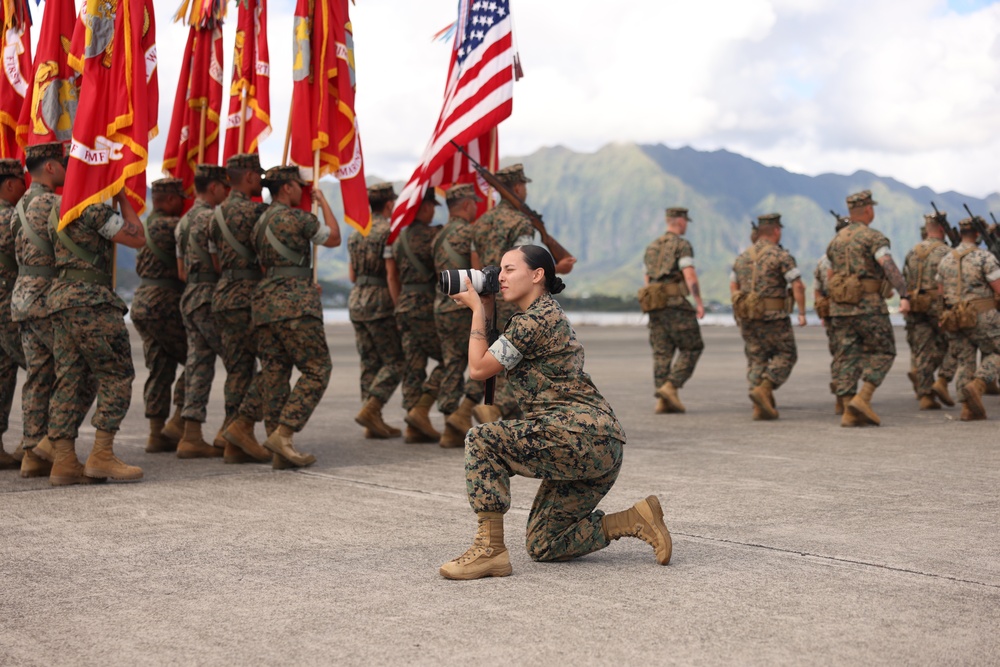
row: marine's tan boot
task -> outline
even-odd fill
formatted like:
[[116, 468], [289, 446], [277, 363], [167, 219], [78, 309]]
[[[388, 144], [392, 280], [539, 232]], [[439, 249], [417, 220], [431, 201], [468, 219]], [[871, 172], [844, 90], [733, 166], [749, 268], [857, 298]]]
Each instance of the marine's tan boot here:
[[984, 420], [987, 418], [985, 414], [977, 417], [969, 407], [966, 401], [961, 401], [962, 408], [960, 416], [960, 421], [973, 421]]
[[50, 463], [54, 462], [54, 452], [52, 448], [52, 444], [47, 435], [38, 442], [33, 451], [36, 456]]
[[641, 539], [654, 548], [657, 561], [662, 565], [668, 565], [672, 552], [672, 540], [663, 518], [662, 508], [657, 497], [652, 495], [635, 504], [628, 510], [605, 515], [602, 519], [602, 528], [608, 540], [616, 540], [622, 537], [633, 537]]
[[835, 414], [839, 416], [844, 414], [844, 408], [845, 402], [841, 396], [835, 396], [836, 401], [835, 406]]
[[655, 391], [655, 396], [664, 399], [672, 410], [677, 413], [685, 413], [686, 409], [682, 402], [680, 401], [677, 388], [668, 380]]
[[913, 390], [915, 394], [918, 399], [920, 398], [918, 391], [919, 390], [918, 386], [917, 377], [916, 373], [912, 370], [907, 372], [907, 376], [911, 383]]
[[113, 449], [114, 433], [98, 429], [96, 433], [93, 449], [87, 459], [84, 471], [87, 476], [98, 479], [107, 479], [119, 481], [137, 481], [142, 479], [143, 475], [142, 469], [136, 466], [127, 465], [115, 456]]
[[41, 440], [32, 438], [22, 441], [24, 455], [21, 462], [20, 475], [23, 478], [28, 478], [46, 476], [50, 475], [51, 467], [51, 462], [38, 456], [35, 452], [40, 441]]
[[773, 383], [769, 380], [765, 379], [758, 385], [749, 392], [749, 397], [759, 409], [762, 420], [774, 420], [779, 418], [779, 414], [773, 403]]
[[446, 578], [456, 580], [469, 580], [487, 577], [509, 576], [512, 571], [508, 552], [504, 544], [503, 514], [498, 512], [481, 512], [477, 514], [478, 520], [477, 532], [472, 545], [463, 555], [441, 566], [439, 573]]
[[986, 395], [1000, 395], [1000, 384], [996, 379], [986, 384], [986, 389], [984, 393]]
[[172, 443], [174, 451], [183, 436], [184, 421], [181, 415], [182, 410], [182, 406], [175, 406], [175, 411], [168, 421], [165, 422], [161, 434], [168, 442]]
[[948, 387], [949, 380], [939, 375], [933, 384], [931, 390], [936, 397], [945, 405], [950, 407], [955, 405], [955, 402], [949, 392]]
[[752, 415], [752, 421], [759, 421], [763, 420], [762, 413], [760, 407], [756, 403], [752, 403], [753, 408]]
[[67, 439], [53, 441], [54, 460], [49, 477], [51, 486], [59, 486], [81, 484], [90, 484], [104, 481], [86, 475], [84, 465], [78, 460], [75, 449], [75, 441]]
[[460, 431], [454, 428], [451, 424], [446, 422], [442, 435], [439, 441], [440, 448], [464, 448], [465, 438], [469, 431]]
[[24, 438], [22, 437], [17, 446], [11, 455], [14, 459], [20, 463], [23, 459], [24, 455]]
[[[223, 461], [227, 464], [241, 464], [259, 462], [245, 453], [242, 449], [230, 442], [226, 441], [223, 450]], [[271, 460], [272, 454], [268, 451], [268, 461]]]
[[975, 378], [964, 386], [965, 401], [965, 405], [972, 417], [970, 420], [977, 420], [986, 419], [987, 415], [982, 399], [987, 387], [987, 383], [983, 380], [979, 378]]
[[211, 445], [204, 440], [202, 432], [202, 423], [193, 420], [185, 419], [183, 436], [177, 447], [177, 457], [181, 459], [210, 458], [223, 457], [224, 449]]
[[919, 410], [923, 411], [926, 410], [940, 410], [941, 406], [932, 394], [920, 396], [919, 405]]
[[472, 413], [476, 420], [481, 424], [496, 422], [501, 420], [503, 415], [500, 409], [494, 405], [489, 405], [481, 404], [475, 406], [472, 411]]
[[840, 400], [843, 407], [841, 418], [841, 427], [858, 427], [865, 426], [866, 422], [862, 419], [858, 418], [851, 410], [847, 409], [847, 407], [856, 395], [846, 395], [840, 396]]
[[657, 398], [656, 405], [654, 409], [654, 414], [664, 414], [670, 412], [669, 407], [665, 400], [661, 398]]
[[434, 403], [436, 397], [429, 393], [424, 393], [413, 407], [408, 412], [404, 420], [408, 427], [407, 432], [414, 430], [424, 435], [426, 440], [413, 440], [407, 439], [406, 442], [436, 442], [441, 438], [441, 433], [436, 430], [430, 420], [429, 412]]
[[279, 456], [284, 459], [295, 467], [305, 467], [313, 464], [316, 460], [315, 456], [308, 454], [301, 454], [294, 449], [293, 442], [293, 437], [294, 433], [290, 427], [282, 424], [265, 440], [264, 447], [274, 454]]
[[404, 433], [404, 442], [408, 444], [429, 444], [438, 443], [441, 437], [433, 438], [407, 424]]
[[0, 439], [0, 470], [5, 470], [20, 469], [20, 461], [19, 461], [5, 451], [2, 443], [2, 439]]
[[446, 425], [452, 427], [456, 432], [460, 432], [463, 443], [465, 435], [472, 427], [472, 414], [473, 410], [478, 404], [470, 398], [464, 397], [456, 410], [446, 418]]
[[385, 439], [398, 437], [402, 434], [399, 430], [392, 427], [385, 423], [381, 413], [383, 403], [378, 399], [374, 397], [369, 397], [362, 409], [354, 418], [357, 423], [370, 430], [373, 437], [377, 439]]
[[846, 405], [846, 412], [853, 412], [855, 417], [864, 424], [880, 425], [880, 419], [871, 406], [871, 400], [876, 387], [872, 382], [865, 381], [860, 390], [851, 401]]
[[162, 418], [149, 418], [150, 430], [145, 449], [146, 453], [152, 453], [171, 452], [176, 450], [177, 442], [168, 438], [163, 435], [163, 431], [165, 427], [166, 420]]
[[242, 416], [237, 416], [223, 432], [223, 438], [229, 443], [238, 447], [252, 459], [258, 462], [269, 462], [272, 457], [271, 453], [258, 443], [254, 434], [255, 423], [249, 418]]

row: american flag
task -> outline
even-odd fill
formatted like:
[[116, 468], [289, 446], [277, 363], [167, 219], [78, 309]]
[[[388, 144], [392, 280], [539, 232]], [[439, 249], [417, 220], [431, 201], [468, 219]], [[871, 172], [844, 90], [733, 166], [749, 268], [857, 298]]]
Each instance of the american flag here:
[[467, 158], [458, 153], [451, 142], [462, 145], [473, 158], [494, 172], [497, 167], [497, 125], [511, 114], [515, 58], [509, 0], [459, 0], [455, 36], [442, 109], [432, 136], [425, 150], [420, 164], [400, 194], [392, 216], [390, 244], [402, 228], [411, 223], [428, 187], [445, 187], [462, 182], [473, 182], [482, 194], [487, 186], [478, 179]]

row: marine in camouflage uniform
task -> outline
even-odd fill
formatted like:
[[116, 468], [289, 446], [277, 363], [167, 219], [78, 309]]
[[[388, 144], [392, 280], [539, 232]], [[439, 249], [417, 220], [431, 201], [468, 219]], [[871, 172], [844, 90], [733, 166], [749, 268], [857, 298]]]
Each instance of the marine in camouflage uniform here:
[[184, 434], [178, 445], [178, 458], [198, 458], [223, 456], [226, 442], [220, 435], [210, 444], [203, 439], [202, 426], [206, 420], [206, 409], [214, 377], [216, 356], [222, 355], [222, 343], [211, 312], [212, 299], [219, 276], [215, 263], [217, 250], [210, 236], [210, 226], [215, 207], [223, 201], [229, 192], [229, 182], [225, 169], [215, 165], [198, 165], [195, 176], [196, 199], [191, 209], [181, 218], [176, 231], [177, 254], [180, 262], [179, 269], [186, 283], [180, 306], [187, 337], [188, 354], [185, 364], [185, 403], [182, 411]]
[[[673, 207], [666, 209], [667, 232], [649, 245], [646, 250], [644, 260], [646, 271], [645, 281], [647, 286], [663, 285], [664, 293], [669, 295], [665, 300], [665, 306], [649, 311], [649, 336], [654, 362], [653, 373], [658, 401], [656, 413], [683, 413], [686, 409], [677, 394], [693, 373], [704, 347], [697, 319], [703, 317], [704, 311], [695, 269], [693, 247], [683, 236], [690, 220], [687, 208]], [[690, 293], [696, 302], [694, 308], [685, 296]]]
[[[11, 307], [11, 293], [18, 275], [15, 246], [11, 224], [16, 213], [15, 206], [25, 192], [24, 166], [16, 159], [0, 159], [0, 438], [8, 430], [10, 412], [17, 383], [17, 368], [27, 368], [20, 337], [19, 325], [12, 320]], [[23, 451], [19, 446], [12, 457], [5, 450], [0, 439], [0, 469], [19, 469]]]
[[227, 199], [214, 210], [210, 225], [210, 236], [217, 250], [221, 275], [212, 298], [212, 313], [222, 346], [222, 355], [227, 374], [225, 385], [225, 418], [223, 436], [227, 444], [227, 461], [234, 462], [241, 460], [271, 461], [271, 456], [258, 442], [254, 433], [254, 425], [263, 419], [262, 391], [256, 365], [258, 353], [258, 340], [251, 313], [251, 298], [262, 276], [257, 257], [252, 248], [252, 235], [254, 227], [267, 205], [253, 201], [252, 197], [260, 197], [262, 191], [260, 162], [258, 154], [238, 154], [227, 159], [227, 171], [232, 189]]
[[[883, 292], [888, 284], [900, 292], [901, 312], [905, 315], [909, 306], [905, 282], [890, 253], [890, 242], [884, 235], [868, 226], [874, 219], [874, 201], [869, 190], [847, 196], [851, 222], [839, 232], [828, 247], [827, 252], [831, 267], [828, 277], [831, 300], [830, 326], [835, 346], [833, 383], [844, 408], [841, 425], [847, 427], [881, 424], [871, 405], [872, 395], [888, 374], [896, 354], [894, 337]], [[859, 300], [851, 304], [837, 288], [838, 282], [857, 279]], [[864, 383], [858, 392], [857, 383], [860, 378]]]
[[[438, 400], [439, 409], [447, 416], [439, 444], [444, 448], [464, 447], [465, 435], [472, 426], [472, 410], [483, 400], [484, 386], [482, 382], [464, 378], [468, 363], [468, 337], [472, 315], [469, 310], [442, 292], [438, 292], [434, 306], [434, 317], [437, 336], [440, 342], [442, 358], [442, 375]], [[434, 266], [437, 273], [448, 270], [466, 270], [472, 268], [472, 255], [473, 225], [479, 199], [471, 185], [463, 184], [451, 187], [445, 196], [449, 210], [449, 221], [434, 241]]]
[[[828, 348], [831, 358], [831, 378], [835, 372], [833, 365], [835, 358], [835, 346], [829, 319], [830, 315], [830, 306], [829, 293], [826, 281], [830, 266], [828, 257], [824, 254], [818, 259], [814, 274], [814, 304], [817, 314], [820, 318], [828, 343]], [[835, 386], [831, 380], [829, 388], [835, 399], [835, 413], [838, 415], [842, 414], [843, 407], [840, 398], [836, 395]], [[838, 224], [837, 232], [842, 226]]]
[[[473, 242], [471, 248], [478, 258], [478, 265], [474, 263], [474, 268], [480, 269], [486, 266], [499, 266], [504, 253], [517, 246], [533, 244], [535, 239], [535, 229], [530, 219], [506, 200], [501, 200], [496, 206], [478, 218], [473, 226]], [[496, 378], [493, 406], [478, 406], [472, 410], [479, 421], [484, 423], [503, 418], [507, 419], [520, 417], [520, 409], [513, 393], [507, 386], [506, 378], [501, 375]], [[498, 171], [495, 176], [525, 202], [527, 194], [527, 184], [533, 182], [524, 173], [523, 164], [514, 164]], [[503, 331], [508, 321], [517, 311], [516, 306], [500, 298], [497, 302], [497, 331]]]
[[[272, 203], [256, 224], [252, 238], [254, 248], [266, 273], [253, 295], [253, 324], [259, 328], [261, 360], [261, 385], [265, 394], [265, 421], [276, 426], [263, 445], [274, 454], [274, 468], [309, 465], [315, 461], [315, 456], [301, 454], [294, 449], [292, 437], [304, 428], [327, 388], [332, 366], [324, 330], [319, 292], [312, 279], [310, 264], [312, 243], [334, 248], [341, 243], [336, 220], [320, 190], [314, 192], [327, 224], [321, 224], [315, 215], [298, 209], [305, 183], [300, 177], [298, 167], [275, 167], [268, 170], [263, 181], [272, 194]], [[300, 377], [290, 391], [289, 384], [293, 368], [299, 369]]]
[[[150, 421], [150, 433], [147, 441], [146, 452], [174, 451], [183, 433], [182, 411], [184, 402], [184, 366], [187, 355], [187, 339], [180, 311], [180, 298], [185, 286], [178, 276], [175, 235], [185, 198], [182, 180], [174, 178], [163, 178], [152, 183], [153, 210], [143, 222], [146, 242], [136, 255], [136, 271], [141, 281], [131, 303], [131, 319], [143, 342], [144, 359], [148, 373], [143, 392], [145, 416]], [[176, 408], [168, 426], [166, 421], [170, 415], [171, 397]], [[180, 378], [175, 381], [178, 365], [181, 369]]]
[[[490, 366], [502, 366], [524, 417], [474, 426], [466, 438], [466, 483], [470, 504], [478, 519], [478, 534], [467, 553], [439, 568], [445, 578], [462, 579], [510, 575], [511, 568], [503, 537], [503, 517], [511, 505], [510, 478], [513, 474], [542, 480], [533, 502], [526, 531], [526, 549], [535, 561], [567, 561], [607, 547], [611, 541], [629, 535], [651, 543], [661, 564], [669, 562], [671, 545], [658, 500], [651, 496], [626, 511], [608, 515], [595, 507], [614, 485], [621, 467], [626, 436], [612, 409], [584, 370], [584, 351], [559, 304], [551, 297], [564, 287], [555, 274], [551, 257], [541, 246], [528, 246], [534, 257], [548, 261], [537, 265], [525, 254], [527, 290], [523, 278], [518, 287], [507, 291], [520, 303], [530, 300], [530, 305], [511, 319], [502, 335], [487, 351], [484, 331], [483, 303], [472, 295], [473, 322], [469, 348], [470, 358], [490, 358]], [[532, 283], [538, 268], [544, 269], [545, 282]]]
[[[441, 227], [431, 225], [437, 203], [433, 188], [428, 188], [411, 224], [401, 230], [391, 247], [393, 257], [386, 259], [387, 275], [391, 289], [398, 294], [395, 310], [396, 323], [400, 334], [405, 366], [402, 380], [403, 408], [407, 411], [405, 439], [406, 443], [438, 442], [441, 436], [430, 421], [429, 411], [437, 397], [443, 372], [441, 363], [442, 353], [434, 321], [434, 304], [437, 280], [433, 259], [433, 246]], [[426, 370], [429, 358], [438, 362], [428, 377]]]
[[790, 309], [789, 289], [799, 306], [798, 325], [805, 326], [805, 289], [795, 260], [780, 244], [782, 227], [779, 213], [758, 216], [758, 240], [735, 260], [730, 288], [734, 298], [734, 312], [739, 313], [741, 333], [745, 342], [749, 396], [754, 405], [754, 420], [778, 419], [778, 415], [772, 392], [786, 382], [797, 360], [797, 349], [789, 315]]
[[[137, 481], [143, 477], [142, 469], [124, 463], [114, 455], [113, 440], [129, 408], [134, 374], [129, 336], [124, 320], [127, 307], [113, 289], [114, 242], [122, 243], [134, 248], [141, 247], [145, 241], [142, 224], [125, 195], [121, 193], [114, 198], [121, 209], [121, 215], [105, 204], [91, 204], [57, 232], [58, 214], [50, 217], [50, 235], [58, 271], [48, 295], [48, 306], [52, 323], [56, 379], [49, 407], [48, 434], [55, 454], [49, 481], [54, 485], [85, 483], [97, 480]], [[80, 401], [92, 377], [97, 383], [97, 404], [90, 423], [97, 429], [94, 444], [84, 467], [77, 460], [75, 446], [78, 429], [90, 406], [90, 401]]]
[[911, 311], [905, 316], [907, 341], [910, 349], [912, 371], [920, 410], [941, 409], [938, 398], [948, 405], [954, 405], [947, 390], [948, 379], [942, 376], [935, 380], [934, 374], [942, 364], [948, 352], [949, 342], [948, 334], [940, 328], [939, 321], [943, 306], [936, 278], [938, 266], [950, 249], [944, 241], [944, 231], [934, 214], [925, 215], [926, 238], [916, 245], [906, 256], [903, 271], [907, 284], [907, 291], [911, 298]]
[[355, 331], [355, 339], [361, 366], [360, 382], [361, 398], [364, 405], [354, 420], [366, 428], [366, 437], [386, 438], [400, 437], [401, 431], [385, 423], [381, 411], [401, 381], [405, 366], [400, 337], [394, 313], [395, 304], [388, 285], [385, 260], [393, 252], [386, 244], [390, 231], [389, 219], [396, 196], [391, 182], [368, 187], [369, 200], [372, 208], [372, 224], [367, 237], [356, 231], [349, 238], [350, 275], [354, 286], [349, 297], [349, 315]]
[[[995, 299], [1000, 290], [1000, 263], [993, 254], [978, 247], [978, 235], [970, 219], [964, 219], [958, 225], [963, 239], [960, 245], [946, 254], [939, 264], [936, 279], [943, 295], [946, 312], [945, 321], [963, 309], [973, 324], [963, 328], [964, 322], [957, 322], [953, 329], [951, 342], [958, 364], [956, 380], [959, 400], [964, 404], [960, 420], [966, 421], [986, 419], [987, 415], [982, 400], [987, 385], [1000, 377], [1000, 313], [996, 311]], [[982, 353], [981, 364], [976, 368], [976, 349]]]

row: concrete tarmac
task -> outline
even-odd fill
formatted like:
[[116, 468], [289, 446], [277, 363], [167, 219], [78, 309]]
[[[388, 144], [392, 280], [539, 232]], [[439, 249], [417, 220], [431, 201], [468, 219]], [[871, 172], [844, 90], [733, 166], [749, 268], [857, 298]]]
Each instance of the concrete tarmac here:
[[[137, 372], [131, 411], [117, 440], [120, 457], [146, 471], [142, 483], [60, 488], [0, 471], [0, 665], [687, 665], [1000, 664], [1000, 448], [997, 436], [1000, 402], [989, 397], [990, 422], [960, 423], [957, 408], [919, 413], [907, 380], [908, 350], [897, 330], [900, 354], [888, 380], [874, 397], [883, 427], [846, 430], [833, 414], [825, 335], [817, 326], [796, 330], [800, 359], [788, 384], [776, 393], [781, 421], [752, 422], [741, 342], [736, 328], [705, 327], [706, 348], [694, 377], [682, 391], [688, 414], [655, 416], [647, 332], [641, 327], [581, 327], [577, 332], [587, 351], [587, 369], [616, 411], [628, 434], [624, 467], [601, 509], [617, 511], [650, 494], [659, 495], [675, 542], [672, 562], [661, 568], [646, 543], [628, 538], [572, 563], [534, 564], [524, 551], [524, 528], [537, 481], [515, 477], [506, 530], [514, 571], [511, 577], [467, 582], [444, 581], [436, 568], [465, 551], [474, 536], [475, 520], [466, 500], [462, 450], [363, 439], [356, 414], [358, 367], [351, 328], [333, 324], [327, 330], [335, 367], [330, 389], [296, 446], [320, 460], [306, 471], [274, 471], [267, 465], [234, 465], [143, 453], [147, 428], [141, 400], [145, 372], [137, 336], [132, 339]], [[221, 421], [223, 375], [220, 362], [205, 435], [211, 438]], [[388, 422], [403, 427], [398, 392], [384, 413]], [[6, 448], [12, 450], [21, 426], [16, 400]], [[84, 458], [94, 431], [87, 420], [77, 447]]]

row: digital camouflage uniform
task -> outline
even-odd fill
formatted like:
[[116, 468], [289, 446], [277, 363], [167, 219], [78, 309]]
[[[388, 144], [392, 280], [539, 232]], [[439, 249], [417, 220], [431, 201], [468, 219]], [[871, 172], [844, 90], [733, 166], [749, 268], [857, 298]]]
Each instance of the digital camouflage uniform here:
[[173, 391], [173, 404], [182, 408], [184, 404], [184, 366], [187, 356], [187, 339], [180, 310], [180, 298], [185, 286], [177, 274], [175, 230], [180, 219], [155, 210], [145, 219], [146, 245], [137, 252], [136, 271], [140, 279], [140, 286], [136, 289], [131, 305], [131, 319], [143, 342], [145, 365], [149, 372], [144, 387], [145, 418], [166, 418], [170, 415], [171, 389], [180, 365], [181, 372]]
[[588, 554], [609, 545], [600, 522], [605, 513], [594, 508], [613, 486], [620, 470], [626, 436], [613, 411], [584, 370], [584, 352], [560, 306], [549, 294], [543, 294], [525, 311], [514, 316], [490, 351], [505, 368], [507, 379], [524, 415], [523, 419], [494, 422], [473, 427], [466, 438], [466, 478], [470, 504], [475, 512], [506, 512], [510, 506], [510, 475], [542, 479], [529, 516], [525, 543], [530, 557], [540, 561], [564, 560]]
[[[962, 301], [967, 303], [977, 300], [994, 300], [994, 293], [989, 283], [1000, 279], [1000, 262], [989, 252], [964, 241], [957, 248], [948, 252], [940, 262], [936, 278], [942, 289], [946, 308], [952, 308]], [[951, 344], [956, 356], [957, 366], [956, 385], [960, 400], [965, 400], [964, 387], [975, 377], [987, 383], [997, 380], [1000, 375], [1000, 315], [995, 308], [990, 307], [978, 314], [976, 324], [973, 328], [962, 330], [952, 335]], [[983, 355], [977, 370], [976, 366], [976, 349]], [[961, 266], [961, 292], [959, 288], [959, 266]], [[960, 264], [957, 255], [965, 252]]]
[[241, 416], [256, 422], [262, 420], [263, 408], [259, 376], [256, 370], [258, 343], [251, 312], [251, 300], [261, 275], [251, 238], [254, 226], [268, 205], [254, 202], [243, 193], [234, 189], [216, 211], [220, 210], [230, 233], [240, 246], [236, 248], [227, 240], [219, 224], [217, 214], [212, 215], [210, 236], [218, 252], [221, 274], [212, 299], [212, 311], [222, 347], [222, 356], [227, 373], [225, 385], [226, 420]]
[[[794, 259], [785, 249], [770, 241], [761, 239], [757, 241], [751, 248], [739, 255], [734, 264], [735, 282], [743, 293], [755, 293], [762, 298], [776, 303], [765, 303], [765, 310], [761, 319], [740, 322], [741, 333], [745, 342], [745, 354], [747, 358], [747, 378], [751, 389], [760, 384], [762, 380], [770, 380], [774, 388], [780, 387], [788, 378], [797, 360], [797, 350], [788, 309], [783, 305], [793, 282], [802, 277]], [[781, 308], [774, 308], [778, 301], [782, 302]]]
[[[847, 396], [856, 394], [858, 379], [880, 386], [891, 368], [896, 354], [894, 337], [885, 300], [878, 291], [866, 291], [857, 305], [839, 303], [831, 299], [831, 334], [834, 340], [834, 366], [833, 383], [838, 396]], [[885, 276], [877, 260], [889, 253], [890, 241], [881, 233], [859, 222], [851, 222], [839, 232], [828, 247], [827, 254], [833, 271], [857, 276], [863, 280], [882, 282]]]
[[[824, 254], [819, 259], [814, 274], [814, 291], [818, 291], [823, 296], [829, 298], [829, 292], [827, 284], [827, 273], [830, 268], [829, 258]], [[836, 373], [833, 366], [835, 359], [835, 343], [829, 318], [825, 318], [823, 324], [828, 343], [828, 347], [831, 357], [831, 378]]]
[[[903, 270], [903, 274], [907, 284], [907, 292], [910, 297], [911, 311], [905, 315], [907, 340], [912, 358], [911, 366], [916, 376], [916, 392], [918, 396], [931, 396], [931, 388], [935, 380], [935, 373], [942, 364], [948, 352], [949, 345], [948, 334], [941, 329], [938, 322], [942, 310], [936, 278], [938, 266], [950, 249], [941, 239], [929, 238], [920, 242], [907, 254]], [[919, 301], [924, 301], [916, 295], [931, 297], [931, 304], [928, 310], [914, 313]]]
[[210, 223], [214, 209], [199, 198], [179, 223], [176, 231], [177, 253], [183, 260], [187, 282], [181, 301], [181, 311], [187, 337], [187, 356], [184, 373], [185, 381], [185, 403], [181, 418], [201, 423], [206, 422], [206, 409], [215, 372], [215, 360], [217, 355], [221, 355], [221, 342], [211, 312], [212, 297], [218, 280], [218, 275], [210, 261], [210, 255], [215, 253], [216, 249], [209, 235]]
[[0, 199], [0, 436], [8, 430], [10, 412], [17, 383], [17, 368], [26, 368], [19, 326], [12, 318], [11, 307], [11, 297], [13, 288], [18, 275], [16, 259], [16, 253], [11, 223], [16, 214], [14, 205], [9, 204], [6, 200]]
[[[440, 342], [442, 359], [442, 374], [438, 397], [440, 411], [448, 415], [456, 411], [463, 396], [478, 404], [483, 399], [484, 387], [483, 382], [470, 379], [465, 380], [465, 372], [468, 365], [468, 344], [472, 318], [472, 312], [443, 293], [438, 291], [434, 306], [434, 317], [437, 335]], [[434, 266], [436, 272], [453, 269], [471, 269], [470, 257], [473, 232], [473, 224], [459, 217], [451, 217], [435, 240], [434, 248]]]
[[[264, 418], [266, 423], [286, 426], [297, 432], [302, 430], [321, 399], [328, 385], [332, 366], [323, 325], [319, 291], [313, 281], [310, 267], [311, 243], [323, 244], [330, 235], [330, 229], [310, 213], [277, 202], [272, 204], [256, 224], [252, 237], [254, 248], [266, 273], [252, 296], [253, 324], [258, 327], [262, 367], [260, 375], [264, 398]], [[266, 232], [268, 228], [280, 244], [302, 259], [296, 264], [280, 253], [268, 239]], [[293, 366], [301, 373], [291, 392], [289, 385]]]
[[[653, 370], [655, 387], [660, 387], [669, 380], [675, 388], [681, 388], [692, 375], [703, 350], [704, 346], [694, 307], [684, 296], [670, 296], [665, 308], [649, 312], [649, 339], [653, 352], [654, 366]], [[670, 283], [686, 285], [682, 272], [684, 268], [694, 266], [692, 246], [688, 240], [669, 231], [649, 244], [646, 250], [644, 260], [649, 283]]]
[[[402, 380], [403, 408], [407, 411], [416, 404], [422, 394], [438, 395], [443, 373], [441, 348], [434, 320], [434, 304], [436, 291], [437, 275], [435, 271], [433, 247], [435, 239], [442, 228], [415, 221], [403, 229], [391, 247], [401, 283], [401, 291], [395, 309], [396, 322], [400, 334], [405, 366]], [[426, 370], [429, 358], [438, 362], [428, 378]]]
[[[82, 400], [89, 382], [97, 381], [97, 404], [91, 423], [97, 430], [117, 432], [129, 409], [134, 372], [129, 336], [124, 321], [127, 306], [112, 288], [112, 273], [114, 258], [114, 243], [110, 240], [123, 228], [124, 220], [108, 205], [96, 204], [87, 207], [79, 217], [64, 228], [64, 238], [60, 239], [52, 227], [51, 234], [58, 274], [48, 295], [48, 305], [52, 322], [56, 379], [49, 408], [49, 438], [53, 441], [64, 439], [74, 440], [91, 402]], [[68, 247], [65, 237], [78, 246], [81, 254], [92, 256], [92, 261], [86, 261]]]
[[[477, 253], [482, 266], [500, 266], [503, 255], [516, 246], [534, 244], [535, 230], [530, 219], [505, 200], [501, 200], [496, 206], [478, 218], [473, 226], [473, 241], [471, 249]], [[519, 416], [519, 409], [517, 400], [503, 375], [498, 375], [495, 384], [494, 404], [506, 418]], [[518, 312], [516, 304], [505, 302], [500, 294], [497, 294], [497, 329], [502, 332], [510, 318]]]
[[355, 331], [356, 344], [361, 364], [360, 387], [362, 402], [367, 401], [370, 396], [385, 404], [400, 383], [405, 367], [400, 337], [394, 314], [394, 305], [387, 285], [385, 259], [392, 250], [385, 245], [390, 229], [389, 219], [373, 213], [371, 230], [366, 238], [356, 231], [348, 238], [349, 260], [357, 278], [349, 297], [349, 315]]

